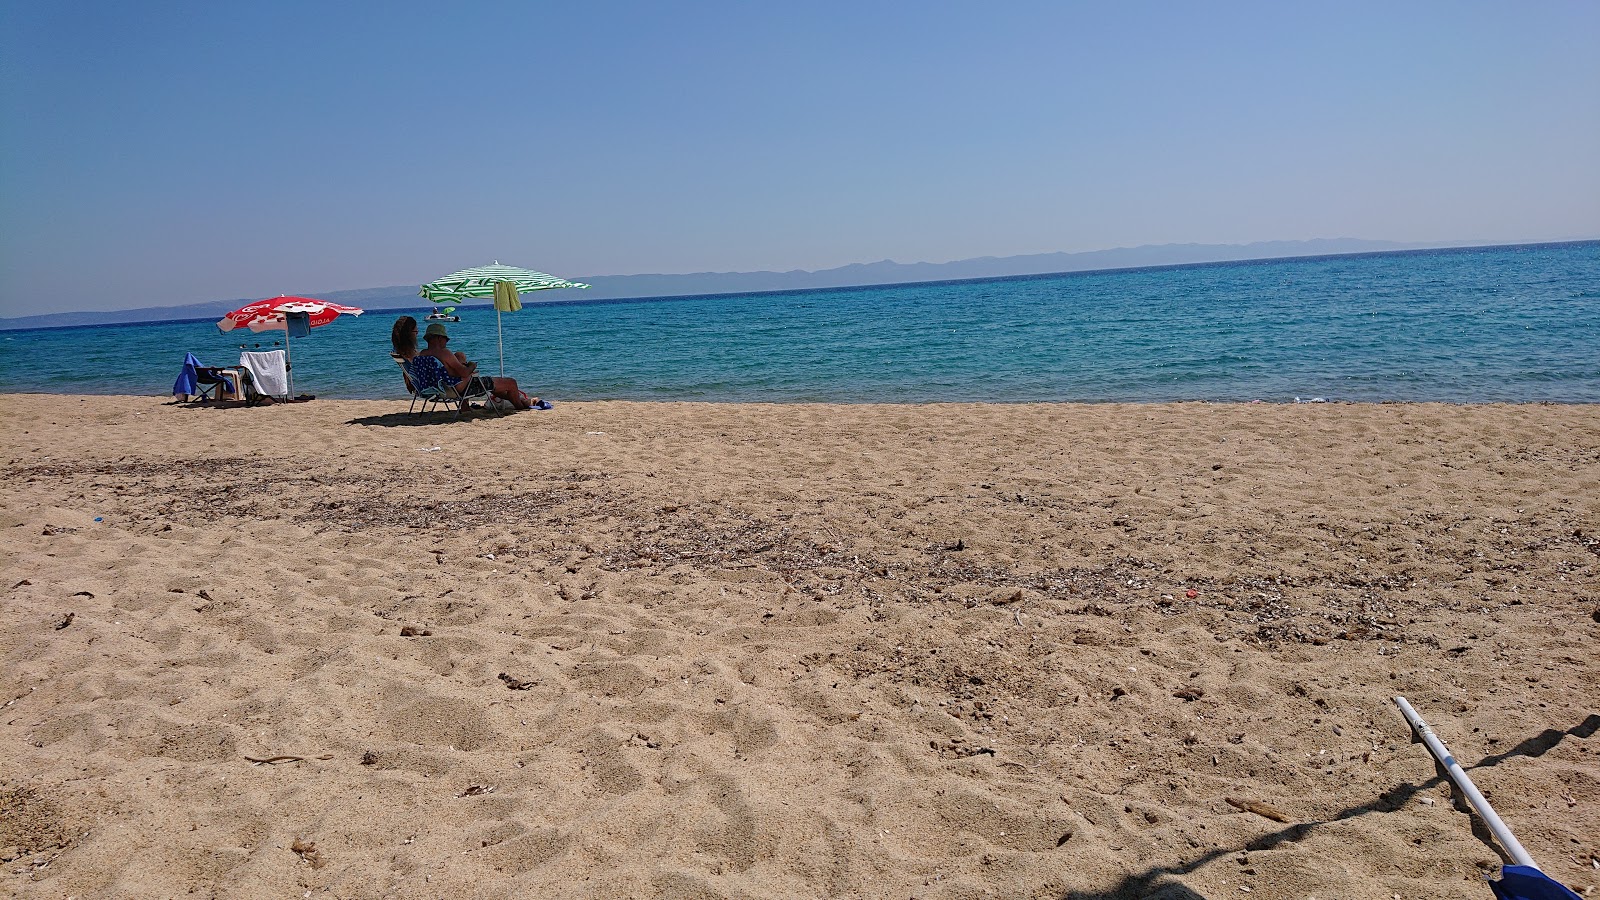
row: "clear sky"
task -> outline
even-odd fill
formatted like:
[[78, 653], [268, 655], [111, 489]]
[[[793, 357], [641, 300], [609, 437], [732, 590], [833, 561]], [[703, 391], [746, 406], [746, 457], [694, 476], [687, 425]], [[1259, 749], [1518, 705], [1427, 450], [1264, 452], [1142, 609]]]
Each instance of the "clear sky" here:
[[1528, 241], [1600, 235], [1600, 2], [1346, 2], [664, 3], [214, 2], [6, 0], [0, 14], [0, 316], [172, 304], [414, 283], [496, 259], [565, 276], [826, 267], [885, 258], [909, 262], [1178, 242], [1224, 243], [1332, 237], [1425, 241]]

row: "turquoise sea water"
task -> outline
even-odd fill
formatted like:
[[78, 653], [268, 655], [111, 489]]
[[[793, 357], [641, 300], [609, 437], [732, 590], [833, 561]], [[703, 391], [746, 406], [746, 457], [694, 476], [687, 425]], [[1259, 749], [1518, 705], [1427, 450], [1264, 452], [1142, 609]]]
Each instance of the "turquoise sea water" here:
[[[969, 401], [1347, 400], [1600, 402], [1600, 241], [1235, 263], [898, 286], [633, 301], [567, 302], [532, 304], [503, 318], [507, 369], [527, 390], [557, 401], [595, 399], [884, 402]], [[208, 321], [0, 332], [0, 392], [168, 394], [187, 350], [213, 366], [236, 363], [239, 343], [269, 342], [280, 335], [223, 335]], [[395, 311], [371, 311], [359, 318], [343, 318], [293, 343], [295, 390], [326, 397], [403, 398], [398, 371], [386, 354]], [[480, 360], [482, 372], [498, 370], [493, 309], [464, 306], [450, 346]]]

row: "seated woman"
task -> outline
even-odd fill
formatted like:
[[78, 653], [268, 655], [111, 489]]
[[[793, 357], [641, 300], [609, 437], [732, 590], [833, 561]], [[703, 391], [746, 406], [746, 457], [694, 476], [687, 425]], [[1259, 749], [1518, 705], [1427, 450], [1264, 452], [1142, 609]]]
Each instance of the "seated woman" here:
[[[475, 376], [476, 363], [469, 362], [463, 354], [451, 352], [445, 347], [449, 339], [445, 326], [439, 323], [431, 323], [423, 334], [427, 347], [419, 352], [417, 345], [417, 322], [411, 316], [402, 316], [395, 322], [391, 337], [395, 354], [408, 363], [421, 356], [431, 357], [439, 361], [458, 392], [464, 395], [484, 392], [511, 403], [517, 409], [529, 409], [540, 402], [539, 398], [531, 398], [519, 389], [515, 380], [507, 377]], [[428, 387], [419, 383], [417, 387]]]

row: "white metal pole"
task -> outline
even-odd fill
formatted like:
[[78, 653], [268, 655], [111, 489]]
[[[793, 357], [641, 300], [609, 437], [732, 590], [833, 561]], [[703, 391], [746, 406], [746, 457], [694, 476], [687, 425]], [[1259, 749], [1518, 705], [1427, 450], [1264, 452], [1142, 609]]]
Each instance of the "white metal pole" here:
[[1451, 778], [1462, 791], [1471, 805], [1517, 864], [1537, 869], [1537, 865], [1525, 849], [1499, 817], [1445, 746], [1403, 696], [1395, 696], [1394, 700], [1417, 735], [1421, 739], [1435, 759], [1444, 767]]
[[501, 377], [505, 377], [503, 339], [503, 325], [501, 319], [502, 313], [496, 301], [497, 321], [497, 334], [499, 342], [500, 368], [500, 373]]
[[285, 326], [286, 371], [288, 387], [288, 395], [290, 399], [294, 398], [292, 367], [292, 352], [290, 347], [289, 326], [286, 315]]

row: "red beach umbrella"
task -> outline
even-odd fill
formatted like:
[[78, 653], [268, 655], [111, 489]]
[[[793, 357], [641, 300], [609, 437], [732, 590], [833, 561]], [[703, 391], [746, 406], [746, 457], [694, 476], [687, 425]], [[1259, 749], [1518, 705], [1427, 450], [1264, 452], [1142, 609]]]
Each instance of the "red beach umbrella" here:
[[360, 316], [363, 309], [311, 298], [281, 296], [274, 298], [258, 301], [226, 314], [216, 325], [225, 334], [243, 326], [256, 334], [265, 331], [283, 331], [285, 335], [285, 348], [290, 394], [293, 395], [289, 319], [290, 315], [305, 314], [308, 328], [316, 328], [332, 322], [341, 315]]
[[314, 328], [328, 324], [342, 314], [359, 316], [363, 313], [362, 309], [310, 298], [285, 296], [254, 302], [227, 314], [217, 324], [221, 331], [228, 332], [240, 327], [247, 327], [253, 332], [277, 330], [287, 332], [287, 313], [307, 313], [310, 327]]

